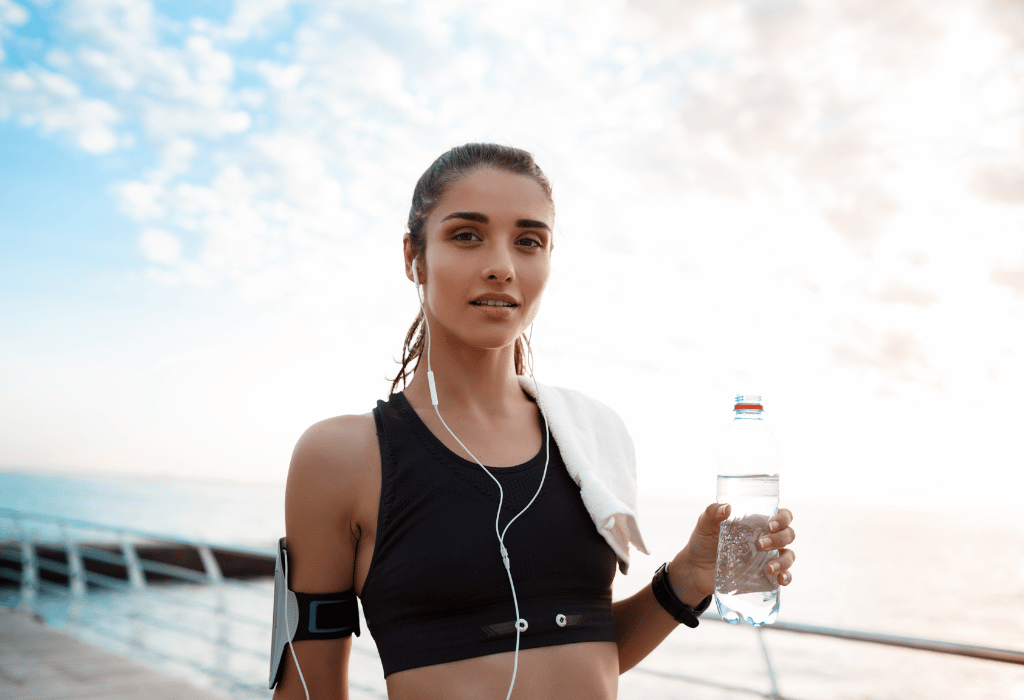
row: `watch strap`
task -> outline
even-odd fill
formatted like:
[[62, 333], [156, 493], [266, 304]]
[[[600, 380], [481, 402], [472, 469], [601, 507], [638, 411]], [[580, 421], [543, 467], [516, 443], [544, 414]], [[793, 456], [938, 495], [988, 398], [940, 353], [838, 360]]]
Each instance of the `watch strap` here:
[[665, 562], [656, 572], [652, 580], [652, 590], [657, 601], [676, 621], [691, 628], [696, 628], [699, 623], [698, 617], [709, 607], [713, 596], [709, 595], [702, 600], [695, 609], [678, 598], [672, 589], [668, 579], [668, 562]]

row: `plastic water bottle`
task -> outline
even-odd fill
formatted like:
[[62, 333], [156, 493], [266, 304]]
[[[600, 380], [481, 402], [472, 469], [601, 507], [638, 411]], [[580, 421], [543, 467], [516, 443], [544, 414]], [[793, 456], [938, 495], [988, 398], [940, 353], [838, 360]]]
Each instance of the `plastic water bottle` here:
[[766, 574], [766, 565], [779, 555], [777, 551], [765, 552], [757, 546], [758, 539], [768, 533], [767, 522], [778, 510], [779, 462], [778, 446], [771, 428], [763, 419], [761, 396], [748, 394], [736, 396], [734, 420], [724, 430], [719, 447], [717, 502], [732, 504], [730, 518], [721, 524], [716, 570], [715, 601], [721, 617], [731, 625], [741, 621], [757, 626], [774, 622], [780, 609], [779, 586], [776, 577]]

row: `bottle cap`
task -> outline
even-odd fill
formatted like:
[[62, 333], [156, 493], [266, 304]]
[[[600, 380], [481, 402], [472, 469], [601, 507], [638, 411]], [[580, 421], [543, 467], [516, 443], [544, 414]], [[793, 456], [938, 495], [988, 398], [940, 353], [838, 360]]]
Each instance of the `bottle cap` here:
[[763, 410], [763, 406], [761, 404], [761, 396], [752, 394], [740, 394], [736, 396], [735, 401], [734, 410]]

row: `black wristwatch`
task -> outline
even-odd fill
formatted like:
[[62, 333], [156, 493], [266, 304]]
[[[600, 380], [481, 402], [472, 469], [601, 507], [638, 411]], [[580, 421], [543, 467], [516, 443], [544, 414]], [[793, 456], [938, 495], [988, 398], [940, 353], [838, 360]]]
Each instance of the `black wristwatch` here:
[[691, 607], [678, 598], [672, 589], [668, 579], [668, 562], [665, 562], [656, 572], [652, 580], [652, 587], [654, 595], [661, 606], [678, 622], [692, 628], [696, 628], [699, 623], [698, 617], [709, 607], [713, 596], [709, 595], [700, 602], [696, 608]]

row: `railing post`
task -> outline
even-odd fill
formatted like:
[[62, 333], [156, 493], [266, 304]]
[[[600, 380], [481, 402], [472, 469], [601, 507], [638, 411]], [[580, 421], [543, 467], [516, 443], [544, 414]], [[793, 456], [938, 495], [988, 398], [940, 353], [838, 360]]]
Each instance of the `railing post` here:
[[209, 583], [214, 584], [219, 584], [223, 583], [223, 574], [209, 546], [202, 545], [198, 547], [198, 552], [202, 561]]
[[[224, 589], [220, 584], [224, 581], [222, 573], [218, 563], [209, 546], [201, 545], [197, 548], [203, 564], [207, 578], [210, 584], [214, 586], [216, 598], [216, 608], [217, 612], [223, 614], [227, 609]], [[226, 639], [227, 630], [224, 626], [225, 619], [221, 618], [220, 633], [221, 637]]]
[[71, 535], [69, 527], [66, 522], [60, 522], [64, 535], [68, 574], [68, 585], [73, 597], [80, 598], [84, 597], [86, 593], [85, 569], [77, 543]]
[[37, 596], [39, 581], [38, 563], [34, 546], [32, 542], [31, 531], [26, 529], [19, 518], [15, 517], [14, 522], [20, 539], [21, 559], [21, 585], [20, 598], [17, 609], [34, 609]]
[[128, 538], [124, 531], [120, 531], [119, 534], [120, 545], [125, 562], [129, 582], [132, 588], [138, 590], [143, 590], [146, 585], [146, 580], [137, 551], [134, 545]]
[[755, 628], [757, 638], [761, 647], [766, 665], [767, 673], [771, 686], [771, 693], [768, 697], [774, 699], [781, 698], [778, 687], [776, 675], [772, 664], [768, 650], [763, 637], [763, 628], [759, 626]]

